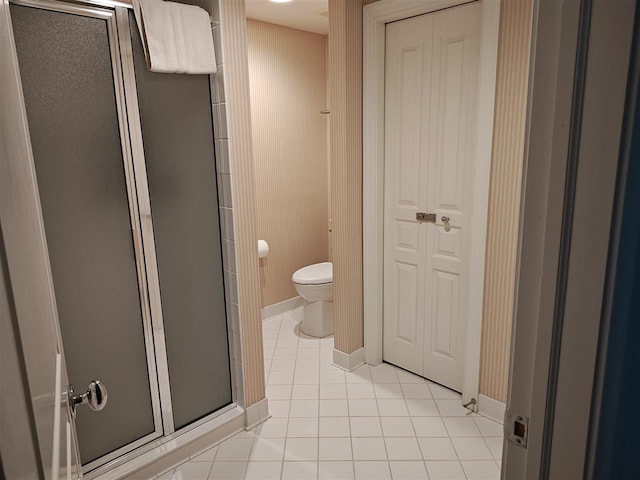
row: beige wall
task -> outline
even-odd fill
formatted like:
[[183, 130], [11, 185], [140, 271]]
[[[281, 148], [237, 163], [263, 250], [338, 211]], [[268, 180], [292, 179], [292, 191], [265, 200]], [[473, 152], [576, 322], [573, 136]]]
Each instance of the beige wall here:
[[238, 319], [240, 325], [242, 362], [240, 366], [244, 383], [243, 400], [244, 406], [248, 407], [265, 398], [265, 388], [262, 327], [259, 298], [260, 291], [256, 242], [255, 213], [256, 208], [250, 112], [249, 80], [246, 37], [246, 18], [244, 2], [233, 0], [219, 0], [219, 5], [213, 4], [216, 16], [220, 18], [221, 26], [214, 33], [214, 38], [219, 38], [221, 27], [223, 67], [214, 78], [218, 81], [224, 76], [224, 102], [214, 106], [216, 124], [222, 132], [222, 137], [227, 138], [233, 206], [233, 216], [229, 220], [233, 225], [236, 252], [237, 290], [231, 292], [234, 308], [238, 307], [238, 315], [232, 315], [233, 320]]
[[[493, 162], [491, 182], [486, 284], [483, 329], [481, 375], [481, 393], [503, 401], [506, 389], [514, 273], [519, 192], [523, 145], [526, 85], [531, 17], [531, 0], [502, 0], [501, 11]], [[362, 289], [362, 223], [361, 82], [362, 78], [361, 1], [330, 0], [330, 15], [329, 68], [331, 72], [331, 166], [333, 173], [330, 186], [334, 232], [332, 238], [334, 261], [336, 348], [349, 354], [363, 345]], [[232, 81], [227, 85], [229, 136], [238, 135], [229, 145], [234, 193], [234, 206], [238, 208], [235, 220], [238, 261], [238, 274], [243, 346], [243, 367], [246, 405], [250, 405], [264, 397], [261, 332], [257, 303], [259, 286], [255, 265], [255, 230], [252, 224], [256, 205], [252, 193], [239, 195], [254, 188], [251, 161], [251, 140], [242, 132], [251, 132], [248, 96], [242, 93], [247, 86], [241, 83], [247, 63], [242, 53], [246, 26], [243, 3], [232, 0], [221, 0], [225, 42], [226, 74]], [[509, 201], [511, 208], [494, 212], [498, 205], [504, 206]]]
[[334, 284], [334, 295], [335, 349], [349, 354], [363, 346], [362, 236], [362, 0], [329, 0], [329, 56], [331, 112], [330, 132], [331, 192], [331, 207], [333, 222], [332, 245]]
[[480, 393], [505, 403], [507, 393], [515, 280], [522, 171], [523, 163], [530, 41], [533, 0], [502, 0], [501, 4], [492, 161], [488, 223], [480, 377]]
[[269, 256], [260, 261], [261, 300], [263, 307], [297, 296], [290, 277], [296, 270], [304, 266], [328, 260], [328, 227], [327, 116], [319, 113], [327, 108], [326, 87], [326, 36], [249, 19], [247, 23], [247, 32], [256, 195], [256, 224], [258, 237], [266, 240], [270, 247]]

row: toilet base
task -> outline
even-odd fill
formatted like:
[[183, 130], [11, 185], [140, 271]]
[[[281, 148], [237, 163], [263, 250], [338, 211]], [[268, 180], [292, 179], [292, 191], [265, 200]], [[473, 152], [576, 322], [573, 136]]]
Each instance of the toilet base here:
[[325, 337], [334, 334], [333, 309], [333, 302], [321, 301], [309, 302], [305, 300], [302, 318], [301, 330], [304, 334], [315, 337]]

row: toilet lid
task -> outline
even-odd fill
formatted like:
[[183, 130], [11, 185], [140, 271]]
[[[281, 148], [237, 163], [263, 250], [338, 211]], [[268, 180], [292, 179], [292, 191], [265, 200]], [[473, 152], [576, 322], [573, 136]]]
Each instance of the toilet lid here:
[[331, 283], [333, 282], [332, 269], [332, 262], [325, 262], [311, 265], [302, 268], [298, 270], [293, 274], [292, 279], [294, 283], [305, 285], [311, 285]]

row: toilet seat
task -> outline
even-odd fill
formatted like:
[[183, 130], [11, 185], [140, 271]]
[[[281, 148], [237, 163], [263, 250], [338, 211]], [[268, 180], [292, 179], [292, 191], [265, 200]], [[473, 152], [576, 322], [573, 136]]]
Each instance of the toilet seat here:
[[304, 267], [298, 270], [292, 275], [292, 282], [300, 285], [319, 285], [333, 283], [332, 268], [332, 262], [323, 262]]

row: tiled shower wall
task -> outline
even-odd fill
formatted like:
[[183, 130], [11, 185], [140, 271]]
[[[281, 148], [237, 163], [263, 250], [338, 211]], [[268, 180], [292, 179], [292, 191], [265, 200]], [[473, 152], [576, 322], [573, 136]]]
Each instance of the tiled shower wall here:
[[[240, 406], [249, 407], [265, 397], [260, 304], [255, 222], [254, 175], [253, 171], [246, 41], [246, 20], [243, 0], [181, 0], [200, 6], [209, 12], [212, 17], [217, 66], [217, 73], [211, 76], [212, 112], [214, 123], [214, 135], [222, 237], [226, 300], [230, 330], [229, 335], [234, 397]], [[239, 196], [233, 192], [243, 192]]]
[[[233, 201], [231, 193], [231, 172], [229, 160], [228, 131], [226, 124], [226, 99], [224, 85], [224, 61], [221, 45], [221, 31], [219, 9], [215, 8], [212, 13], [214, 24], [214, 43], [216, 52], [217, 72], [210, 76], [211, 82], [211, 92], [214, 126], [214, 137], [221, 226], [226, 300], [230, 331], [229, 337], [232, 372], [232, 386], [234, 397], [240, 405], [244, 405], [244, 400], [242, 359], [237, 270], [236, 251], [233, 216]], [[217, 4], [217, 0], [212, 1]]]

